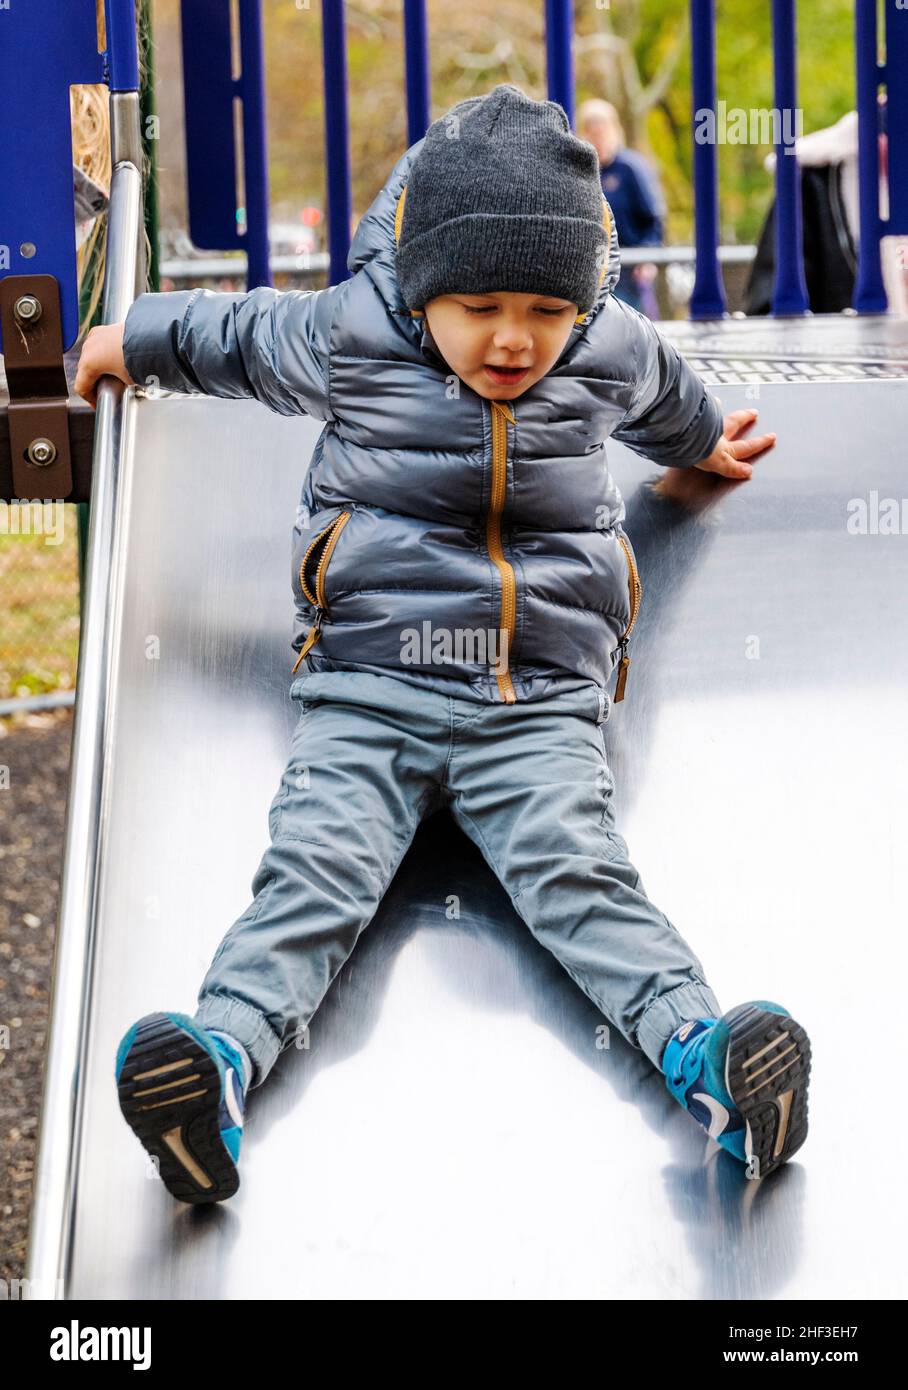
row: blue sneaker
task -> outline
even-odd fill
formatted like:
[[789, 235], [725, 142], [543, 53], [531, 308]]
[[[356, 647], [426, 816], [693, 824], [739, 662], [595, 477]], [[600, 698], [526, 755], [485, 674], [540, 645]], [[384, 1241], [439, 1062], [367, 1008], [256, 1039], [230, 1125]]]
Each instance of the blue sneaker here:
[[159, 1012], [143, 1017], [126, 1032], [118, 1048], [115, 1073], [121, 1111], [147, 1151], [155, 1158], [160, 1175], [170, 1194], [181, 1201], [193, 1204], [221, 1201], [233, 1195], [240, 1185], [237, 1167], [243, 1130], [245, 1103], [244, 1071], [241, 1055], [224, 1038], [215, 1037], [182, 1013]]
[[747, 1178], [763, 1178], [791, 1157], [804, 1142], [807, 1132], [807, 1096], [811, 1051], [806, 1032], [782, 1007], [763, 999], [739, 1005], [719, 1018], [687, 1020], [671, 1036], [661, 1057], [668, 1090], [724, 1149], [746, 1164]]

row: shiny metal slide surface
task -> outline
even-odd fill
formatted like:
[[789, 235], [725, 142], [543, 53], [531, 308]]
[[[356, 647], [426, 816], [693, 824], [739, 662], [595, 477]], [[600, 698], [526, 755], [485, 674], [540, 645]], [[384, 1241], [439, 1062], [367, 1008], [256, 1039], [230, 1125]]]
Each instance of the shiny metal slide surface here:
[[[317, 424], [278, 416], [257, 403], [170, 396], [125, 399], [119, 477], [121, 563], [117, 566], [92, 967], [74, 1160], [72, 1230], [63, 1236], [68, 1298], [897, 1298], [907, 1289], [888, 1230], [901, 1183], [900, 990], [906, 977], [908, 645], [907, 383], [900, 379], [770, 383], [717, 385], [725, 410], [754, 405], [779, 442], [742, 485], [653, 465], [613, 443], [608, 458], [624, 494], [644, 592], [625, 697], [604, 725], [616, 785], [617, 822], [648, 892], [695, 948], [724, 1009], [761, 997], [785, 1005], [809, 1032], [813, 1050], [809, 1137], [795, 1159], [763, 1182], [750, 1182], [669, 1095], [647, 1058], [612, 1031], [609, 1048], [597, 1045], [598, 1010], [525, 928], [484, 862], [444, 813], [425, 823], [378, 912], [311, 1023], [309, 1048], [288, 1050], [249, 1099], [237, 1196], [213, 1208], [187, 1208], [170, 1198], [119, 1112], [113, 1065], [118, 1041], [132, 1021], [159, 1008], [193, 1013], [198, 986], [225, 931], [250, 902], [250, 880], [268, 841], [267, 813], [292, 735], [290, 530]], [[459, 921], [444, 914], [449, 893], [461, 898]]]

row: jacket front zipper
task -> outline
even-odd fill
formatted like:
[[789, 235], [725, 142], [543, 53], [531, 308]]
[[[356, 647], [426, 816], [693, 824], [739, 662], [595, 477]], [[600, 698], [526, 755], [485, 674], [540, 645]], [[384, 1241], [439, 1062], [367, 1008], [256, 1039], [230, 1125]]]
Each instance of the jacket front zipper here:
[[621, 656], [620, 668], [614, 696], [615, 703], [624, 699], [630, 657], [627, 654], [628, 641], [636, 621], [642, 596], [642, 587], [633, 554], [625, 537], [621, 533], [616, 533], [626, 556], [629, 573], [629, 587], [631, 607], [630, 618], [628, 625], [619, 641]]
[[509, 670], [511, 644], [513, 640], [516, 616], [516, 576], [512, 566], [505, 557], [501, 537], [501, 517], [506, 495], [507, 471], [507, 420], [516, 425], [513, 409], [506, 403], [492, 400], [492, 479], [491, 498], [486, 520], [486, 541], [489, 554], [498, 569], [501, 580], [501, 601], [499, 631], [505, 643], [505, 655], [502, 663], [500, 653], [496, 678], [501, 699], [508, 704], [517, 701]]
[[[325, 576], [330, 559], [340, 534], [352, 513], [344, 510], [332, 523], [318, 534], [308, 546], [301, 562], [299, 574], [301, 590], [306, 598], [316, 609], [316, 616], [291, 672], [295, 673], [300, 663], [320, 638], [322, 619], [327, 610], [325, 599]], [[309, 559], [315, 549], [323, 540], [324, 546], [316, 568], [314, 594], [308, 589], [305, 572]]]

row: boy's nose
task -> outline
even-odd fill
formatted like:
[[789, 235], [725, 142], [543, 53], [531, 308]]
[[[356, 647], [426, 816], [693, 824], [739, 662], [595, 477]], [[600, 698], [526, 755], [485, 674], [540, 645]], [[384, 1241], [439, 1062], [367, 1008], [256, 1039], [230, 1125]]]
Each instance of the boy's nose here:
[[520, 351], [532, 346], [532, 335], [528, 328], [516, 325], [499, 329], [494, 336], [493, 340], [495, 347], [503, 350]]

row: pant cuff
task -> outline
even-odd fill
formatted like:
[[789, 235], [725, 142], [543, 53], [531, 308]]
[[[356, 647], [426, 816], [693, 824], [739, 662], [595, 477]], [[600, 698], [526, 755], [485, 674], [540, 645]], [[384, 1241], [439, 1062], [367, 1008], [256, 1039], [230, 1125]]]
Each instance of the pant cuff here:
[[685, 1021], [696, 1018], [721, 1017], [722, 1011], [714, 993], [709, 986], [698, 981], [689, 981], [670, 990], [652, 1001], [647, 1007], [637, 1027], [637, 1040], [639, 1045], [657, 1068], [662, 1071], [661, 1058], [666, 1044], [674, 1031]]
[[244, 1046], [253, 1064], [253, 1073], [249, 1089], [261, 1085], [280, 1053], [281, 1042], [263, 1014], [247, 1002], [226, 994], [209, 994], [201, 997], [194, 1019], [198, 1026], [207, 1029], [219, 1029], [230, 1034]]

